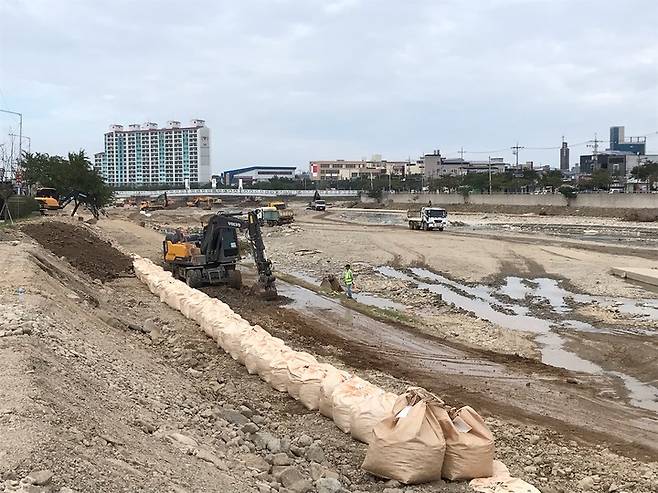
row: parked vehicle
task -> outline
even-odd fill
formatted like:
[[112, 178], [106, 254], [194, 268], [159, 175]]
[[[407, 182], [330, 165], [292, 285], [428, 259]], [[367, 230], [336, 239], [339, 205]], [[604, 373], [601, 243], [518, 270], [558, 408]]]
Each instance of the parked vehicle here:
[[256, 209], [256, 215], [261, 225], [266, 224], [270, 226], [286, 224], [294, 222], [294, 214], [292, 210], [286, 209], [278, 209], [275, 207], [271, 207], [263, 207]]
[[435, 207], [423, 207], [419, 210], [411, 210], [407, 212], [407, 214], [409, 229], [416, 230], [436, 230], [443, 231], [448, 224], [447, 213], [446, 209]]
[[315, 200], [309, 203], [309, 205], [307, 209], [318, 211], [325, 211], [326, 209], [326, 204], [325, 200], [319, 199], [321, 200]]

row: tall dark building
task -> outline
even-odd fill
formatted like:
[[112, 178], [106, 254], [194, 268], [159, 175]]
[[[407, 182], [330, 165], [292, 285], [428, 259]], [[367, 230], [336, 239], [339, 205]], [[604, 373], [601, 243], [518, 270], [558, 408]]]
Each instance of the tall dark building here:
[[560, 171], [569, 171], [570, 167], [569, 160], [569, 150], [567, 142], [563, 141], [560, 150]]
[[642, 136], [638, 137], [633, 137], [625, 138], [625, 130], [624, 126], [614, 126], [610, 128], [610, 150], [628, 152], [638, 155], [645, 155], [646, 149], [646, 137]]

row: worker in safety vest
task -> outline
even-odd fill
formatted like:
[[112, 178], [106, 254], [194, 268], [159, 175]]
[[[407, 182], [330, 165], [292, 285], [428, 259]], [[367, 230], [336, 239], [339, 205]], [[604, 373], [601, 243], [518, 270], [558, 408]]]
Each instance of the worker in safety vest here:
[[346, 293], [349, 299], [353, 299], [352, 293], [353, 279], [353, 273], [350, 264], [345, 264], [345, 270], [343, 274], [343, 280], [346, 287]]

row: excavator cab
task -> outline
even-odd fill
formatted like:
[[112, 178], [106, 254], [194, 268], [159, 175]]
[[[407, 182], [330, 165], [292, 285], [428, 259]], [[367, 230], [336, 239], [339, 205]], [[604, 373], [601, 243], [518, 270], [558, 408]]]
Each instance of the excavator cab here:
[[239, 230], [246, 230], [249, 243], [259, 275], [259, 283], [268, 298], [276, 296], [275, 280], [271, 270], [271, 262], [265, 257], [265, 249], [260, 230], [260, 224], [254, 211], [248, 214], [248, 221], [232, 216], [217, 214], [212, 216], [201, 235], [185, 235], [179, 231], [166, 235], [163, 244], [164, 261], [171, 266], [174, 276], [194, 288], [206, 285], [226, 284], [238, 289], [242, 286], [241, 272], [235, 268], [241, 256], [238, 234]]
[[53, 188], [44, 187], [37, 189], [35, 196], [35, 200], [40, 204], [40, 209], [45, 210], [56, 210], [60, 208], [59, 197], [59, 193]]

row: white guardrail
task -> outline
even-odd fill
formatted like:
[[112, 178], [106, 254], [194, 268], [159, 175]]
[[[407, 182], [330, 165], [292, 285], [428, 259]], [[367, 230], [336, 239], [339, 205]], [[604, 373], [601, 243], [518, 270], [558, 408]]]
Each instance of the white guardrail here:
[[[167, 190], [157, 190], [147, 191], [143, 190], [125, 191], [116, 191], [114, 196], [118, 198], [139, 197], [158, 197], [166, 192], [169, 197], [184, 196], [188, 197], [195, 196], [267, 196], [271, 197], [286, 196], [313, 197], [316, 190], [272, 190], [250, 189], [214, 189], [189, 189]], [[320, 190], [319, 193], [324, 197], [356, 197], [360, 192], [356, 190]]]

